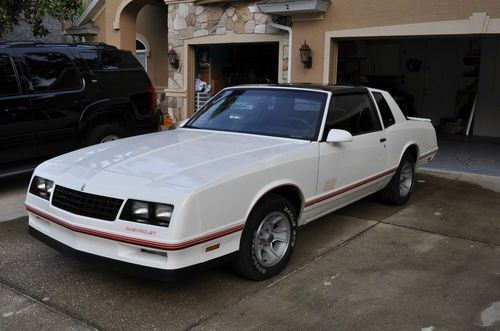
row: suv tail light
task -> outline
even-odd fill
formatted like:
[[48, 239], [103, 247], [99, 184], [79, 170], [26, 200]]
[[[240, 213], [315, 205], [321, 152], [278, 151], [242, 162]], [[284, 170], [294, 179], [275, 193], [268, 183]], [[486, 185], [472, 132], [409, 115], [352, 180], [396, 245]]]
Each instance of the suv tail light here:
[[149, 94], [150, 98], [151, 108], [152, 113], [156, 113], [157, 112], [156, 93], [154, 86], [151, 83], [150, 85]]

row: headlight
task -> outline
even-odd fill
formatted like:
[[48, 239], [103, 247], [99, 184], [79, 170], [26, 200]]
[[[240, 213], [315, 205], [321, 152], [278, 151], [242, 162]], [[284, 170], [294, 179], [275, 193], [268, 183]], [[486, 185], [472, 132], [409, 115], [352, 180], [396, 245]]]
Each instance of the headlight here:
[[141, 223], [154, 225], [168, 227], [172, 216], [173, 210], [173, 206], [165, 204], [133, 200], [128, 200], [126, 203], [121, 215], [120, 218], [124, 220]]
[[32, 181], [30, 187], [29, 192], [44, 199], [49, 200], [52, 192], [54, 188], [54, 182], [37, 176], [35, 176]]

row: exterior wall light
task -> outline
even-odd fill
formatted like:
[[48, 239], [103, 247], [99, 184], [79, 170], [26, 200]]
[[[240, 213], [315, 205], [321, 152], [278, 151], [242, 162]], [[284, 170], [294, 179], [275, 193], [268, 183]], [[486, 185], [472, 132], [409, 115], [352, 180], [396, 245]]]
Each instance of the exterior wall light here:
[[311, 68], [312, 66], [312, 62], [311, 49], [305, 40], [304, 43], [300, 48], [300, 53], [301, 61], [304, 65], [305, 68]]
[[168, 52], [168, 61], [171, 66], [176, 69], [180, 68], [179, 67], [179, 62], [178, 55], [175, 50], [171, 47], [169, 51]]

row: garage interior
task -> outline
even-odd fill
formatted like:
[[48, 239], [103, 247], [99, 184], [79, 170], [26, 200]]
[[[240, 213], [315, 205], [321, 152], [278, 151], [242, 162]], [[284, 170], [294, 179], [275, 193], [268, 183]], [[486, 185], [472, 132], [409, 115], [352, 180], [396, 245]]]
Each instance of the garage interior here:
[[500, 54], [500, 37], [436, 37], [434, 38], [365, 39], [339, 41], [339, 56], [337, 78], [338, 84], [361, 84], [389, 90], [407, 115], [430, 118], [440, 133], [494, 137], [500, 137], [500, 98], [496, 92], [500, 89], [500, 62], [496, 60]]
[[358, 84], [388, 90], [394, 97], [406, 115], [430, 118], [436, 128], [441, 149], [431, 167], [460, 171], [466, 171], [500, 176], [500, 92], [500, 36], [466, 36], [348, 39], [338, 40], [338, 55], [337, 84]]
[[[226, 87], [244, 84], [274, 83], [278, 83], [278, 70], [279, 56], [278, 43], [244, 43], [242, 44], [227, 44], [207, 45], [197, 46], [195, 50], [196, 54], [196, 93], [195, 102], [197, 110], [213, 95]], [[206, 85], [210, 85], [210, 89], [206, 89]]]

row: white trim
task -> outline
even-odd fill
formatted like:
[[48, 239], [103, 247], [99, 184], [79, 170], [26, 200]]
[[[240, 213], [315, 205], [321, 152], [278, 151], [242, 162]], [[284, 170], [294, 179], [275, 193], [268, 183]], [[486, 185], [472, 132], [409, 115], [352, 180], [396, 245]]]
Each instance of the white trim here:
[[270, 26], [277, 29], [283, 30], [288, 32], [288, 62], [287, 79], [287, 83], [291, 83], [291, 78], [292, 58], [292, 49], [293, 33], [292, 28], [284, 25], [278, 24], [273, 22], [269, 24], [271, 25]]
[[[115, 13], [115, 18], [113, 22], [113, 29], [116, 30], [120, 30], [120, 18], [123, 11], [131, 2], [136, 1], [134, 0], [123, 0], [118, 7]], [[151, 1], [146, 1], [143, 6], [146, 5], [155, 5], [162, 6], [164, 5], [157, 4]]]
[[123, 0], [118, 7], [115, 13], [115, 18], [113, 22], [113, 29], [116, 30], [120, 30], [120, 18], [122, 13], [126, 6], [135, 0]]
[[83, 24], [86, 23], [96, 16], [104, 6], [104, 1], [102, 0], [93, 0], [87, 7], [82, 14], [78, 18], [75, 22], [75, 26], [79, 26]]
[[331, 45], [331, 39], [338, 38], [398, 37], [413, 36], [435, 36], [483, 34], [500, 34], [500, 18], [492, 18], [484, 12], [480, 13], [472, 13], [468, 19], [460, 20], [439, 21], [399, 25], [383, 26], [379, 26], [367, 28], [349, 29], [343, 30], [327, 31], [325, 33], [324, 67], [323, 72], [323, 83], [328, 84], [329, 80]]
[[148, 54], [145, 56], [150, 57], [151, 55], [151, 48], [149, 43], [147, 39], [144, 35], [137, 33], [136, 34], [136, 40], [140, 41], [145, 47], [146, 54]]

